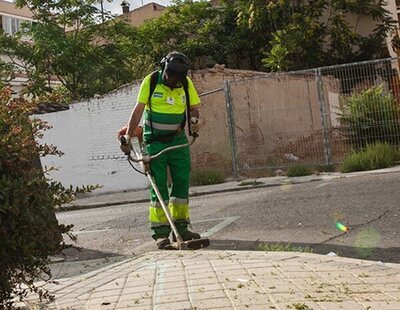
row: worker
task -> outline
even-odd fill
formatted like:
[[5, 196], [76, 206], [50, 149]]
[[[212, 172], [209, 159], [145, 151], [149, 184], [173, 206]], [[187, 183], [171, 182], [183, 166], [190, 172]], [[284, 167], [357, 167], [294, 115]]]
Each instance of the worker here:
[[[118, 131], [118, 138], [125, 134], [129, 144], [120, 148], [125, 153], [129, 151], [130, 138], [135, 135], [144, 111], [143, 139], [148, 155], [153, 155], [171, 146], [184, 144], [188, 142], [185, 130], [185, 123], [191, 122], [190, 131], [191, 135], [197, 135], [199, 128], [199, 109], [200, 99], [191, 79], [187, 76], [189, 67], [188, 59], [184, 54], [174, 51], [162, 58], [160, 70], [147, 75], [142, 82], [135, 107], [133, 109], [127, 125]], [[189, 208], [189, 198], [188, 200], [191, 163], [189, 146], [166, 152], [150, 162], [150, 171], [165, 203], [169, 208], [172, 217], [179, 233], [184, 241], [201, 238], [199, 234], [187, 229], [190, 223]], [[149, 218], [153, 237], [159, 249], [171, 249], [170, 237], [171, 229], [170, 225], [153, 188], [150, 187], [150, 203]], [[167, 170], [169, 166], [172, 182], [172, 188], [169, 194], [167, 182]], [[172, 233], [172, 240], [176, 242], [176, 236]]]

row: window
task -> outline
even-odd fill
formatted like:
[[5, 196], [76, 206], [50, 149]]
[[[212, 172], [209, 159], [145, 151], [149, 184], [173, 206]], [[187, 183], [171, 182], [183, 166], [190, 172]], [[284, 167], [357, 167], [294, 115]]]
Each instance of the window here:
[[1, 27], [5, 33], [10, 34], [12, 35], [21, 30], [22, 22], [23, 24], [24, 20], [7, 16], [0, 16], [1, 23]]

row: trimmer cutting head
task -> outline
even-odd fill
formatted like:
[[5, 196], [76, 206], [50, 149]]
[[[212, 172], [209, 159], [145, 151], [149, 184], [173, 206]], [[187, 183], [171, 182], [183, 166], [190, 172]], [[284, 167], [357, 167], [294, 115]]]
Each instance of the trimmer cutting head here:
[[175, 242], [170, 244], [171, 247], [176, 250], [195, 250], [207, 247], [211, 244], [210, 243], [209, 239], [204, 239], [196, 239], [187, 241], [179, 242]]

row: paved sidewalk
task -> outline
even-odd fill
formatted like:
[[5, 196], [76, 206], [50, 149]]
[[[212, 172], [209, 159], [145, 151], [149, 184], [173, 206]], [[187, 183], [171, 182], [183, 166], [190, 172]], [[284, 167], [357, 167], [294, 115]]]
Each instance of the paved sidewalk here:
[[[322, 173], [318, 175], [314, 175], [301, 177], [294, 177], [290, 178], [285, 176], [281, 176], [233, 181], [213, 185], [190, 187], [190, 193], [191, 197], [216, 193], [245, 190], [256, 188], [271, 187], [292, 184], [298, 184], [324, 180], [326, 181], [339, 178], [355, 177], [370, 174], [376, 174], [400, 172], [400, 166], [396, 166], [390, 168], [370, 171], [342, 174], [344, 173]], [[104, 194], [98, 194], [94, 193], [78, 199], [72, 204], [65, 205], [60, 209], [66, 211], [64, 210], [82, 209], [134, 203], [149, 202], [149, 191], [147, 190], [142, 190], [119, 192]], [[253, 185], [255, 181], [262, 184]]]
[[89, 273], [60, 281], [58, 285], [53, 284], [45, 286], [56, 296], [55, 302], [45, 305], [38, 305], [37, 301], [32, 300], [29, 305], [48, 309], [175, 309], [299, 309], [347, 309], [351, 310], [364, 309], [378, 310], [393, 309], [400, 310], [400, 264], [392, 264], [304, 253], [272, 252], [201, 251], [192, 252], [176, 251], [153, 252], [129, 259]]

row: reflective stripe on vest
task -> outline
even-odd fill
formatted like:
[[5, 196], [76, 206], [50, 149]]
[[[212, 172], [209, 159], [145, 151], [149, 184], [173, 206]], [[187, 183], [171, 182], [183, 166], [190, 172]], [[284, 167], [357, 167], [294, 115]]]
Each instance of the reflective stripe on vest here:
[[146, 120], [145, 123], [148, 126], [152, 126], [154, 129], [161, 130], [175, 131], [179, 129], [181, 126], [181, 124], [164, 124], [155, 122], [151, 122], [148, 120]]

